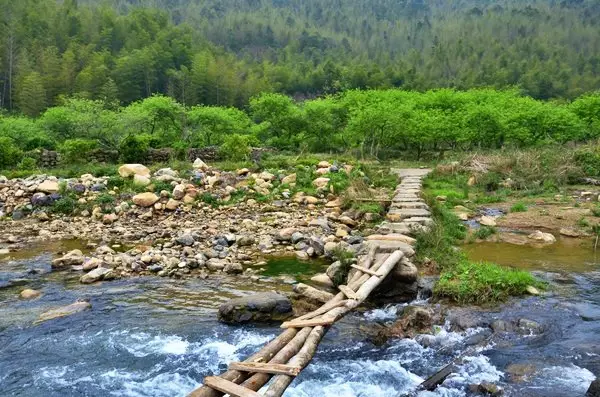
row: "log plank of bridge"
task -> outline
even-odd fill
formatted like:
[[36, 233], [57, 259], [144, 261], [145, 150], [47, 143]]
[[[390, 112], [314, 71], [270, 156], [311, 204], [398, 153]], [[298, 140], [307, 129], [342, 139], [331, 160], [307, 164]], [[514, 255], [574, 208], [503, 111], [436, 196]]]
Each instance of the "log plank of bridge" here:
[[[380, 247], [379, 241], [374, 241], [368, 252], [361, 260], [361, 264], [352, 266], [353, 273], [349, 275], [347, 285], [340, 287], [341, 292], [314, 311], [285, 323], [285, 331], [255, 354], [242, 363], [232, 363], [228, 371], [217, 377], [207, 377], [204, 386], [191, 393], [188, 397], [219, 397], [226, 393], [234, 397], [255, 397], [261, 395], [256, 392], [274, 377], [264, 396], [273, 397], [280, 397], [299, 372], [311, 362], [319, 343], [331, 325], [364, 302], [368, 297], [403, 258], [405, 254], [396, 248], [395, 252], [378, 254]], [[404, 189], [413, 188], [415, 196], [420, 186], [413, 186], [408, 181]], [[419, 171], [414, 182], [420, 182], [420, 176], [426, 174], [419, 170], [407, 170], [412, 172]], [[402, 183], [396, 194], [396, 198], [402, 196]], [[396, 241], [398, 236], [393, 236]]]

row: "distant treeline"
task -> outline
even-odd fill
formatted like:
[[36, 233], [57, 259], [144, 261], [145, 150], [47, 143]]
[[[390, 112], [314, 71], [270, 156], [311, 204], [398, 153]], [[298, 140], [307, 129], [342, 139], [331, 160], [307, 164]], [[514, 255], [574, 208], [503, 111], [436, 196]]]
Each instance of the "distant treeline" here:
[[0, 167], [9, 167], [19, 163], [26, 152], [38, 148], [59, 149], [68, 162], [86, 162], [89, 151], [102, 148], [118, 151], [124, 161], [133, 161], [151, 148], [170, 147], [183, 154], [187, 148], [220, 145], [234, 158], [243, 157], [250, 145], [261, 145], [298, 152], [345, 152], [351, 150], [366, 156], [379, 157], [402, 151], [419, 158], [423, 152], [442, 153], [449, 150], [466, 150], [478, 148], [524, 147], [560, 143], [589, 141], [600, 137], [600, 93], [585, 95], [569, 103], [540, 101], [522, 95], [516, 90], [475, 89], [464, 91], [445, 89], [422, 92], [391, 90], [353, 90], [323, 98], [298, 102], [283, 94], [265, 93], [252, 98], [247, 112], [233, 107], [201, 106], [184, 106], [168, 96], [153, 96], [124, 107], [98, 100], [68, 99], [61, 105], [48, 109], [37, 118], [18, 116], [0, 116]]
[[0, 109], [34, 116], [72, 96], [127, 105], [155, 94], [168, 95], [184, 105], [208, 105], [246, 107], [250, 98], [262, 92], [276, 92], [303, 99], [355, 89], [394, 88], [424, 91], [437, 88], [450, 87], [462, 90], [479, 87], [518, 87], [525, 94], [537, 99], [564, 98], [571, 99], [600, 88], [600, 6], [598, 0], [351, 0], [60, 0], [0, 0]]

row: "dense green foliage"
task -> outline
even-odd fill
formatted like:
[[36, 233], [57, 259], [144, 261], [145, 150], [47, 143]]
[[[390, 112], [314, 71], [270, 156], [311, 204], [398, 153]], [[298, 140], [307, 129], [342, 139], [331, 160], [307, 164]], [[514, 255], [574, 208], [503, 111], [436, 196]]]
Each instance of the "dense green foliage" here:
[[[37, 117], [45, 108], [62, 104], [61, 97], [74, 95], [89, 99], [128, 104], [158, 93], [171, 96], [183, 105], [245, 106], [251, 97], [262, 92], [278, 92], [301, 98], [353, 89], [400, 87], [404, 89], [424, 90], [442, 87], [469, 88], [518, 86], [528, 95], [538, 99], [573, 98], [600, 87], [600, 67], [599, 44], [600, 8], [596, 0], [471, 0], [449, 1], [395, 0], [194, 0], [62, 0], [0, 0], [0, 107]], [[581, 112], [585, 113], [590, 109], [582, 105]]]
[[440, 298], [446, 298], [462, 304], [469, 303], [487, 303], [500, 301], [512, 296], [526, 295], [528, 286], [536, 286], [541, 284], [528, 272], [503, 267], [496, 264], [483, 262], [477, 263], [462, 260], [454, 269], [443, 272], [435, 288], [434, 294]]
[[[600, 138], [600, 106], [600, 94], [588, 94], [571, 103], [544, 102], [520, 95], [516, 90], [473, 89], [466, 91], [444, 89], [421, 92], [391, 89], [387, 90], [355, 90], [299, 103], [282, 94], [266, 93], [252, 97], [248, 112], [229, 107], [201, 106], [188, 107], [167, 96], [153, 96], [122, 107], [100, 100], [70, 98], [47, 110], [35, 119], [22, 116], [0, 116], [0, 135], [7, 143], [1, 166], [16, 165], [20, 160], [20, 153], [37, 148], [54, 148], [62, 151], [67, 162], [82, 161], [92, 151], [99, 148], [119, 151], [122, 161], [142, 161], [148, 148], [172, 147], [178, 153], [184, 153], [186, 148], [220, 144], [227, 159], [240, 160], [248, 158], [249, 146], [260, 145], [298, 152], [320, 152], [343, 153], [351, 151], [362, 156], [379, 158], [409, 156], [418, 160], [424, 155], [442, 157], [446, 152], [460, 150], [537, 147], [542, 145], [589, 141]], [[590, 151], [580, 153], [578, 160], [594, 171], [597, 153]], [[540, 157], [533, 160], [542, 168], [554, 168], [557, 164]], [[498, 181], [492, 179], [487, 184], [495, 190]]]

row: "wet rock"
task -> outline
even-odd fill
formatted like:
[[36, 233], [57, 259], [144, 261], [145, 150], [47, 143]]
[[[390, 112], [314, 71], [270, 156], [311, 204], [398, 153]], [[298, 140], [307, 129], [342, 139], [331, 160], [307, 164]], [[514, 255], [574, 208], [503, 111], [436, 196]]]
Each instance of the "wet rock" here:
[[505, 372], [515, 378], [519, 380], [524, 377], [529, 376], [535, 373], [536, 369], [535, 365], [528, 363], [514, 363], [509, 365], [505, 368]]
[[100, 267], [97, 268], [85, 274], [80, 278], [80, 282], [84, 284], [89, 284], [94, 283], [100, 281], [110, 272], [111, 272], [111, 269]]
[[227, 263], [227, 262], [221, 259], [215, 258], [210, 258], [206, 263], [208, 270], [213, 271], [219, 271], [224, 269]]
[[323, 303], [327, 302], [333, 298], [333, 294], [329, 293], [330, 292], [323, 291], [302, 283], [298, 283], [293, 288], [294, 292], [307, 298], [311, 300]]
[[36, 290], [30, 289], [24, 289], [20, 294], [20, 298], [28, 300], [38, 298], [40, 295], [41, 297], [41, 292]]
[[403, 311], [400, 319], [397, 321], [389, 328], [384, 331], [386, 337], [399, 337], [404, 338], [409, 337], [413, 337], [418, 334], [426, 334], [431, 332], [434, 322], [434, 313], [432, 309], [421, 306], [406, 306]]
[[423, 276], [418, 279], [418, 294], [421, 299], [425, 299], [430, 298], [433, 294], [433, 290], [436, 284], [439, 279], [439, 276]]
[[519, 319], [517, 325], [520, 331], [525, 333], [534, 335], [543, 333], [544, 330], [542, 325], [534, 321], [527, 319]]
[[496, 385], [485, 381], [480, 384], [473, 384], [469, 386], [469, 390], [473, 393], [478, 393], [476, 394], [487, 396], [498, 397], [503, 395], [503, 390]]
[[590, 386], [586, 394], [586, 397], [600, 397], [600, 379], [596, 379]]
[[538, 230], [533, 233], [529, 235], [528, 236], [529, 239], [546, 244], [551, 244], [556, 242], [556, 238], [551, 234], [549, 233], [545, 233]]
[[143, 193], [135, 195], [132, 199], [133, 203], [141, 207], [149, 207], [154, 205], [159, 199], [159, 198], [156, 194], [149, 192], [145, 192], [147, 193]]
[[238, 324], [252, 322], [260, 322], [281, 321], [287, 319], [293, 314], [291, 301], [286, 297], [272, 292], [267, 292], [230, 300], [219, 307], [218, 316], [220, 321], [231, 324]]
[[67, 268], [73, 266], [79, 266], [84, 264], [84, 258], [83, 253], [79, 250], [72, 250], [62, 257], [52, 260], [52, 269], [62, 269]]
[[536, 288], [532, 286], [527, 286], [526, 290], [528, 294], [536, 296], [540, 295], [540, 291]]
[[159, 264], [155, 264], [148, 267], [148, 270], [153, 273], [158, 273], [163, 270], [163, 266]]
[[514, 331], [514, 325], [510, 322], [503, 320], [496, 320], [492, 322], [490, 326], [492, 330], [496, 333], [505, 332], [510, 332]]
[[123, 178], [127, 178], [136, 175], [138, 175], [150, 178], [150, 170], [146, 167], [140, 164], [126, 164], [119, 167], [118, 171], [119, 175]]
[[476, 312], [473, 312], [467, 309], [456, 308], [452, 310], [447, 314], [446, 319], [450, 324], [451, 330], [456, 331], [464, 331], [471, 328], [482, 327], [486, 327], [490, 325], [482, 319], [480, 314]]
[[66, 317], [86, 310], [91, 309], [92, 305], [88, 302], [80, 301], [69, 305], [47, 311], [41, 314], [36, 322], [39, 323], [58, 318]]
[[12, 219], [16, 221], [17, 220], [23, 220], [21, 219], [25, 218], [25, 214], [22, 210], [18, 209], [12, 211]]
[[296, 258], [301, 261], [308, 261], [310, 258], [309, 254], [305, 251], [296, 251], [295, 254]]

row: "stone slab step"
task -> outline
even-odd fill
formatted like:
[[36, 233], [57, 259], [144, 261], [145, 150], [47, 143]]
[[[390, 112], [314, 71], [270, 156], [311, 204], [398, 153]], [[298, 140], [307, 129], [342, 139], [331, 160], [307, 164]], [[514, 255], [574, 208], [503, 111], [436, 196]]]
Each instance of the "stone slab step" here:
[[429, 208], [426, 203], [422, 202], [393, 202], [390, 206], [391, 209], [417, 209], [415, 208], [427, 209]]

